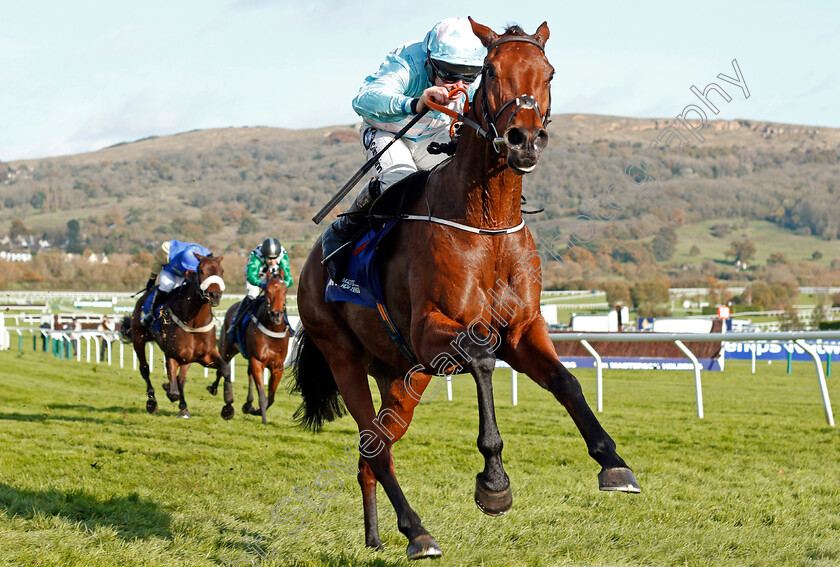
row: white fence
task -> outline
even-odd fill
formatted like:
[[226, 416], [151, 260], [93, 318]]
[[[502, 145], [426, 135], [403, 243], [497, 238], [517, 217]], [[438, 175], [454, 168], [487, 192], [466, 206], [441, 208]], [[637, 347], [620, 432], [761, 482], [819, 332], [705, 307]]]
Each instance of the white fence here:
[[693, 364], [697, 412], [699, 419], [704, 417], [700, 363], [683, 342], [745, 342], [752, 343], [752, 371], [755, 372], [755, 360], [756, 346], [759, 342], [772, 341], [792, 341], [810, 355], [815, 363], [818, 383], [828, 425], [834, 427], [834, 420], [822, 364], [818, 352], [805, 340], [832, 339], [840, 339], [840, 331], [806, 331], [800, 332], [711, 333], [705, 334], [670, 333], [550, 333], [551, 341], [579, 341], [592, 355], [596, 363], [596, 391], [598, 411], [602, 411], [603, 367], [599, 354], [591, 347], [590, 341], [633, 342], [673, 342]]
[[[835, 426], [824, 370], [817, 349], [804, 341], [829, 339], [840, 340], [840, 331], [791, 331], [785, 332], [716, 333], [553, 333], [549, 335], [552, 341], [578, 341], [595, 359], [596, 375], [596, 411], [603, 411], [603, 365], [600, 355], [591, 345], [591, 341], [628, 342], [673, 342], [693, 364], [697, 416], [702, 419], [704, 414], [700, 363], [684, 342], [745, 342], [751, 344], [752, 360], [752, 372], [755, 374], [756, 352], [760, 343], [781, 341], [794, 343], [808, 353], [814, 361], [819, 389], [828, 425]], [[75, 357], [77, 361], [82, 361], [82, 341], [85, 341], [86, 362], [106, 361], [112, 365], [114, 343], [119, 347], [119, 366], [124, 368], [125, 344], [118, 340], [118, 331], [83, 330], [73, 331], [14, 326], [5, 328], [3, 332], [7, 345], [12, 346], [11, 333], [17, 333], [19, 348], [23, 348], [23, 333], [31, 333], [35, 349], [40, 336], [45, 343], [48, 339], [53, 350], [54, 344], [60, 344], [66, 351], [52, 350], [59, 358], [69, 358], [69, 346], [75, 342]], [[511, 398], [513, 406], [518, 404], [518, 373], [511, 368]], [[452, 377], [446, 377], [447, 400], [452, 400]], [[154, 357], [154, 343], [149, 343], [148, 361], [152, 370]], [[231, 381], [235, 379], [235, 358], [231, 362]], [[133, 361], [132, 368], [137, 369], [137, 354], [132, 350]], [[496, 368], [510, 368], [505, 362], [497, 361]], [[292, 328], [297, 326], [297, 317], [291, 317]], [[268, 376], [264, 374], [264, 383], [268, 382]], [[294, 348], [290, 343], [289, 356]], [[209, 375], [206, 367], [203, 375]]]

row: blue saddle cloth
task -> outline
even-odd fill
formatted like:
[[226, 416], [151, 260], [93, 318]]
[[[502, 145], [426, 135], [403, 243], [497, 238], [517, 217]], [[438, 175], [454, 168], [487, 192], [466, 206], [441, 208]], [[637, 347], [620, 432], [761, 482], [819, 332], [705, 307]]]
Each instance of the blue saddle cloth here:
[[384, 297], [375, 260], [376, 247], [392, 226], [395, 221], [391, 221], [378, 230], [370, 230], [365, 234], [355, 241], [353, 250], [350, 256], [346, 273], [341, 282], [333, 282], [330, 278], [325, 289], [325, 298], [326, 302], [335, 301], [342, 301], [355, 303], [366, 307], [377, 308], [377, 304], [384, 304]]

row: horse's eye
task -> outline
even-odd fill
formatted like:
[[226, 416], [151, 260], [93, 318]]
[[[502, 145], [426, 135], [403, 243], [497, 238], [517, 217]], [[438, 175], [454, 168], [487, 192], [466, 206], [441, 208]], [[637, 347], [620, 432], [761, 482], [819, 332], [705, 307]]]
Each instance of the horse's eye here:
[[488, 65], [485, 67], [485, 71], [486, 77], [491, 79], [495, 77], [495, 69], [492, 65]]

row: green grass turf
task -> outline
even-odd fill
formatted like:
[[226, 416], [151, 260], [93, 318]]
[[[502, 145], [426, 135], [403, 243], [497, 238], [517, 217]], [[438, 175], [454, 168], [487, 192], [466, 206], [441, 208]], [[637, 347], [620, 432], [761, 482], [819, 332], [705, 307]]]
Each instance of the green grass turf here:
[[[706, 418], [697, 419], [691, 372], [606, 371], [603, 413], [598, 416], [643, 486], [640, 496], [597, 491], [598, 465], [587, 456], [583, 441], [564, 409], [526, 377], [519, 377], [519, 406], [511, 406], [509, 372], [496, 371], [496, 413], [505, 445], [503, 455], [515, 502], [509, 514], [494, 518], [483, 515], [473, 503], [474, 477], [484, 463], [475, 445], [478, 421], [474, 382], [468, 377], [455, 377], [452, 403], [443, 394], [418, 408], [411, 429], [394, 450], [397, 472], [407, 497], [445, 553], [437, 565], [713, 566], [827, 566], [840, 564], [840, 429], [826, 426], [812, 363], [795, 363], [793, 375], [785, 375], [785, 364], [760, 365], [758, 375], [750, 375], [749, 364], [728, 362], [726, 373], [703, 373]], [[111, 566], [182, 566], [232, 564], [384, 567], [405, 564], [406, 540], [396, 527], [395, 514], [382, 489], [378, 491], [383, 552], [364, 548], [361, 501], [354, 473], [342, 471], [329, 478], [318, 474], [346, 460], [345, 447], [353, 445], [357, 426], [348, 416], [328, 425], [322, 434], [305, 433], [290, 422], [299, 400], [283, 391], [268, 414], [268, 426], [238, 412], [247, 390], [240, 362], [235, 387], [237, 414], [229, 423], [219, 417], [222, 401], [207, 394], [202, 369], [191, 369], [186, 393], [193, 419], [176, 419], [177, 408], [161, 395], [162, 370], [157, 364], [154, 381], [162, 411], [147, 415], [143, 383], [137, 371], [57, 359], [25, 348], [0, 353], [0, 565]], [[287, 502], [276, 509], [282, 514], [298, 514], [282, 525], [272, 520], [272, 507], [299, 492], [308, 494], [310, 505]], [[587, 400], [594, 405], [594, 371], [579, 370]], [[252, 541], [276, 558], [257, 562]], [[835, 405], [840, 403], [837, 377], [828, 379]], [[318, 479], [323, 490], [336, 492], [329, 499], [318, 492]]]

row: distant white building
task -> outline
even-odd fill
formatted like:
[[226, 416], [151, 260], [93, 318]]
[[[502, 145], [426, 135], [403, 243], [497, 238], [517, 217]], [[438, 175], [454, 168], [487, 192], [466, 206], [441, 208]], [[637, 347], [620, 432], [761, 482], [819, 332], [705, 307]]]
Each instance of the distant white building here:
[[32, 259], [32, 253], [12, 252], [0, 251], [0, 260], [3, 260], [11, 262], [30, 262]]
[[87, 260], [91, 263], [96, 263], [109, 264], [109, 259], [106, 253], [101, 254], [91, 253]]

